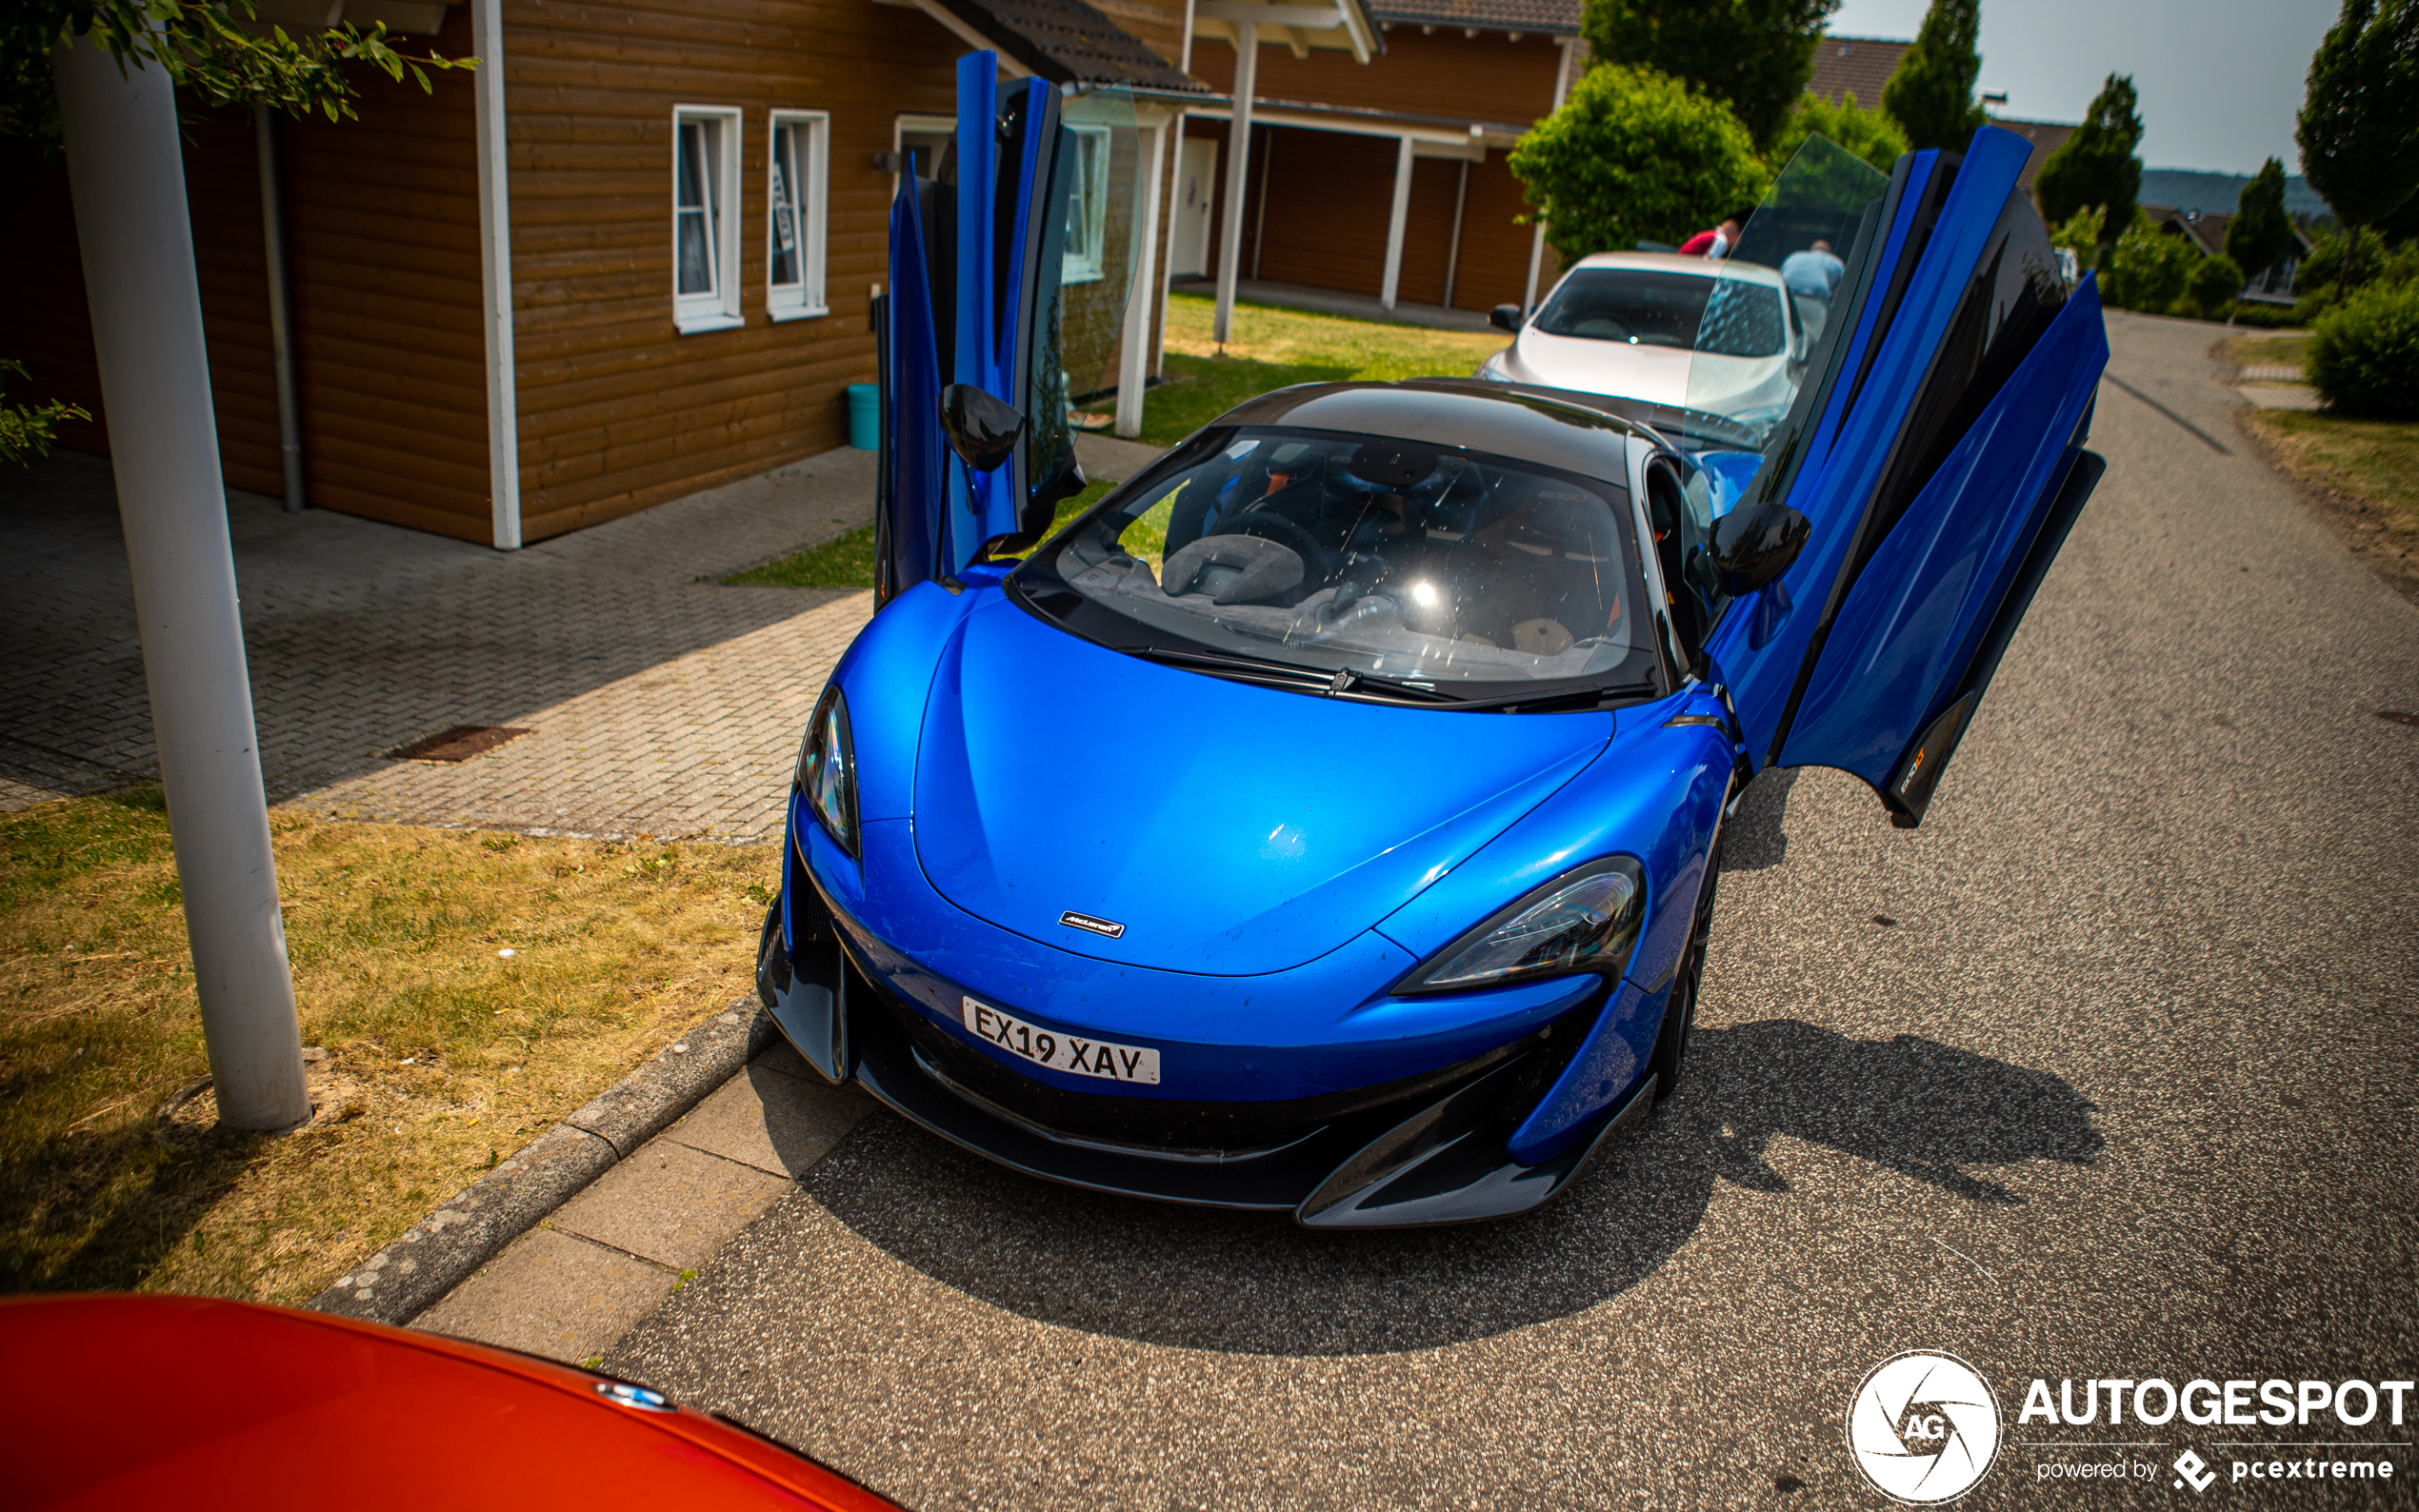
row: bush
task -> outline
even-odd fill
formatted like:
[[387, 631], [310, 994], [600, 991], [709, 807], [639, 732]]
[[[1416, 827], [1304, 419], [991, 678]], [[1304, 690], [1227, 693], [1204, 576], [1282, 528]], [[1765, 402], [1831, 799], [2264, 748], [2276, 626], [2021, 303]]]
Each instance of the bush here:
[[2093, 206], [2080, 209], [2050, 232], [2053, 246], [2069, 249], [2076, 255], [2080, 271], [2089, 271], [2097, 265], [2105, 208]]
[[2238, 301], [2231, 306], [2230, 320], [2236, 325], [2249, 328], [2274, 329], [2298, 328], [2301, 324], [2294, 307], [2260, 301]]
[[2205, 257], [2193, 270], [2178, 312], [2204, 319], [2223, 319], [2227, 309], [2234, 301], [2246, 281], [2241, 269], [2229, 257], [2219, 255]]
[[1641, 239], [1678, 244], [1731, 210], [1760, 202], [1769, 178], [1746, 129], [1728, 107], [1665, 75], [1608, 64], [1591, 69], [1573, 88], [1565, 106], [1523, 134], [1509, 161], [1566, 266], [1592, 252], [1629, 249]]
[[2339, 412], [2355, 417], [2382, 419], [2419, 419], [2419, 283], [2395, 288], [2374, 287], [2352, 296], [2316, 320], [2306, 351], [2309, 377], [2323, 398]]
[[2109, 254], [2102, 271], [2103, 301], [2114, 308], [2164, 313], [2185, 293], [2202, 255], [2186, 237], [2167, 233], [2139, 210]]

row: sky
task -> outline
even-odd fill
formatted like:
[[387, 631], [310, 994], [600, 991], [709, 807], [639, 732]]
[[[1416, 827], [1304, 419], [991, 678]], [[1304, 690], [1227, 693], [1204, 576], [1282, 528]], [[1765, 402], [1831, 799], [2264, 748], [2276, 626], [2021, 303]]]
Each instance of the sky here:
[[[2269, 155], [2281, 158], [2289, 173], [2300, 171], [2292, 132], [2309, 59], [2338, 13], [2334, 0], [1982, 0], [1979, 90], [2008, 92], [2005, 114], [2027, 119], [2079, 121], [2109, 72], [2132, 75], [2146, 129], [2139, 155], [2144, 166], [2253, 174]], [[1832, 34], [1912, 39], [1920, 25], [1927, 0], [1845, 0], [1828, 26]]]

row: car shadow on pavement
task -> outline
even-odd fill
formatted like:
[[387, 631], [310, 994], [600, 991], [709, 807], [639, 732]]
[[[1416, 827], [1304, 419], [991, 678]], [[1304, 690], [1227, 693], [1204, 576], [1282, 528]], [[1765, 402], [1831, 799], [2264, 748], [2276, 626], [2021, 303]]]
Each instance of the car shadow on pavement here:
[[1736, 809], [1724, 824], [1723, 872], [1762, 870], [1778, 865], [1787, 858], [1788, 838], [1785, 832], [1787, 803], [1799, 772], [1793, 768], [1768, 767], [1749, 784]]
[[1036, 1321], [1162, 1345], [1289, 1356], [1385, 1353], [1463, 1343], [1578, 1312], [1624, 1292], [1655, 1271], [1698, 1227], [1720, 1182], [1768, 1199], [1792, 1190], [1767, 1157], [1776, 1136], [1817, 1144], [1976, 1203], [2021, 1204], [2019, 1173], [2003, 1182], [1969, 1169], [2090, 1162], [2103, 1146], [2089, 1103], [2060, 1078], [1910, 1036], [1859, 1041], [1797, 1021], [1779, 1020], [1698, 1031], [1682, 1088], [1636, 1135], [1611, 1145], [1557, 1203], [1523, 1220], [1436, 1230], [1345, 1233], [1305, 1231], [1285, 1216], [1168, 1206], [1064, 1188], [1007, 1171], [890, 1116], [870, 1120], [805, 1180], [804, 1193], [878, 1248], [944, 1283]]

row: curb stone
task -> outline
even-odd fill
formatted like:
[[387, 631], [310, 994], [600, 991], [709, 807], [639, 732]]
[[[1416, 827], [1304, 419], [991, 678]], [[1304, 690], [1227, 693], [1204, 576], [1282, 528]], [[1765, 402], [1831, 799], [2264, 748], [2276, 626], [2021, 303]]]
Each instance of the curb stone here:
[[751, 994], [690, 1029], [671, 1045], [478, 1180], [306, 1303], [310, 1309], [394, 1324], [404, 1323], [465, 1281], [529, 1229], [737, 1073], [775, 1037], [773, 1022]]

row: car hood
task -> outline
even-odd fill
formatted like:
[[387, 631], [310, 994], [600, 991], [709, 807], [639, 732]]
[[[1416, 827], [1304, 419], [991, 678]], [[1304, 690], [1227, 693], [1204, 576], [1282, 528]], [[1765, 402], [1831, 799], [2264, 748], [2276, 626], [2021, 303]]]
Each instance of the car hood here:
[[[970, 913], [1060, 949], [1136, 965], [1216, 975], [1251, 975], [1291, 968], [1333, 950], [1392, 912], [1576, 774], [1610, 739], [1612, 716], [1465, 714], [1333, 700], [1248, 685], [1147, 662], [1083, 641], [1002, 600], [970, 613], [932, 681], [917, 755], [913, 824], [917, 856], [937, 892]], [[1123, 927], [1115, 938], [1061, 922], [1070, 911]]]
[[1635, 399], [1655, 404], [1724, 413], [1787, 397], [1787, 357], [1741, 358], [1699, 353], [1688, 348], [1631, 346], [1622, 342], [1551, 335], [1532, 326], [1523, 330], [1503, 358], [1504, 376], [1512, 381]]

